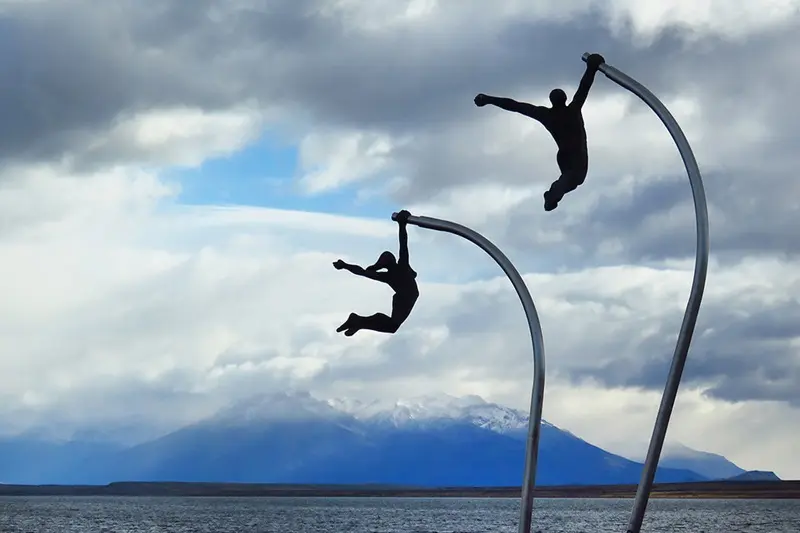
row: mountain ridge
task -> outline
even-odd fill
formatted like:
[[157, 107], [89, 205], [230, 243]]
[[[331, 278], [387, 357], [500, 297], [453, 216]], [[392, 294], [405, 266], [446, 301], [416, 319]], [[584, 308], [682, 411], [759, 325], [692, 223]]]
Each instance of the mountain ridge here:
[[[154, 439], [128, 447], [71, 442], [40, 453], [22, 451], [11, 442], [0, 440], [0, 482], [102, 484], [118, 481], [180, 481], [195, 482], [373, 484], [416, 486], [513, 486], [521, 481], [527, 433], [528, 414], [472, 396], [456, 397], [441, 395], [386, 402], [360, 402], [346, 399], [320, 400], [305, 392], [254, 395], [226, 407], [211, 416]], [[550, 485], [624, 484], [638, 482], [642, 464], [609, 452], [549, 423], [543, 423], [537, 484]], [[689, 469], [660, 466], [657, 476], [659, 482], [705, 481], [709, 478]], [[46, 470], [34, 466], [43, 464], [50, 465]], [[3, 457], [16, 458], [11, 465]]]

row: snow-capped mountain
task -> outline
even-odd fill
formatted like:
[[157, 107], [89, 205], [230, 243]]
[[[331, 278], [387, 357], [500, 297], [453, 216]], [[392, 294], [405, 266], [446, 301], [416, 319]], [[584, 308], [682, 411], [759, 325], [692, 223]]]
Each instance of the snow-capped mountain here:
[[466, 422], [481, 428], [501, 433], [527, 430], [528, 422], [528, 415], [511, 408], [488, 402], [476, 395], [458, 397], [442, 394], [403, 399], [392, 402], [383, 401], [361, 402], [356, 400], [340, 399], [328, 400], [328, 404], [339, 411], [347, 413], [362, 421], [389, 423], [397, 427], [410, 424], [424, 424], [450, 422]]
[[[82, 454], [66, 453], [67, 448], [12, 440], [0, 441], [0, 468], [7, 482], [76, 484], [121, 481], [193, 481], [352, 484], [370, 483], [414, 486], [511, 486], [520, 484], [526, 444], [528, 414], [472, 396], [459, 398], [442, 395], [384, 402], [362, 402], [344, 399], [322, 400], [304, 392], [261, 395], [239, 401], [208, 418], [141, 444], [120, 449], [81, 448]], [[539, 485], [637, 483], [643, 465], [605, 451], [548, 423], [542, 428], [537, 475]], [[658, 468], [657, 482], [700, 481], [705, 477], [685, 469]]]

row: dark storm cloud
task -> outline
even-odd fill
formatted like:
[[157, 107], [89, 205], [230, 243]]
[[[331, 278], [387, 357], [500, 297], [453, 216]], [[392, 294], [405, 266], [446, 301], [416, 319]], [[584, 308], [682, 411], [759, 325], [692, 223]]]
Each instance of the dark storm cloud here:
[[[557, 228], [573, 246], [569, 248], [545, 246], [546, 251], [560, 256], [564, 264], [577, 268], [594, 263], [604, 244], [611, 239], [619, 239], [624, 245], [616, 254], [614, 260], [640, 264], [647, 261], [660, 261], [675, 258], [694, 258], [696, 242], [696, 223], [693, 208], [693, 196], [685, 173], [634, 185], [631, 197], [605, 197], [579, 219], [565, 223]], [[771, 255], [777, 253], [785, 257], [796, 257], [800, 252], [800, 237], [795, 229], [798, 213], [797, 195], [800, 188], [791, 181], [793, 169], [748, 169], [724, 172], [718, 171], [704, 173], [703, 177], [709, 212], [711, 252], [724, 264], [736, 263], [743, 255]], [[516, 209], [509, 215], [506, 235], [511, 249], [527, 250], [543, 248], [529, 228], [541, 202], [538, 197]]]
[[[772, 307], [751, 309], [741, 303], [724, 306], [717, 302], [704, 306], [698, 328], [693, 339], [681, 384], [705, 387], [710, 396], [729, 401], [763, 400], [784, 401], [800, 406], [800, 352], [790, 342], [800, 338], [800, 302], [790, 299]], [[609, 386], [641, 387], [654, 390], [663, 390], [672, 360], [678, 329], [665, 326], [639, 344], [632, 356], [595, 366], [585, 366], [571, 370], [570, 374], [578, 380], [589, 375]]]
[[[0, 15], [3, 45], [0, 60], [4, 92], [0, 101], [0, 155], [6, 158], [34, 159], [56, 157], [77, 146], [121, 116], [149, 108], [191, 104], [218, 110], [250, 98], [268, 104], [291, 105], [323, 124], [403, 131], [416, 131], [471, 112], [471, 98], [480, 90], [505, 92], [575, 81], [583, 68], [579, 55], [602, 41], [605, 53], [637, 69], [627, 41], [616, 39], [590, 16], [556, 26], [516, 19], [497, 26], [473, 27], [473, 33], [449, 27], [442, 18], [443, 37], [432, 27], [368, 33], [357, 30], [344, 14], [329, 11], [325, 2], [286, 0], [271, 2], [258, 9], [245, 3], [181, 2], [158, 0], [147, 4], [125, 1], [106, 6], [77, 0], [69, 2], [41, 2], [8, 6]], [[453, 5], [451, 19], [458, 22], [461, 11]]]
[[0, 79], [3, 85], [0, 100], [0, 157], [27, 161], [56, 158], [84, 145], [96, 134], [108, 128], [119, 118], [147, 109], [194, 104], [209, 110], [225, 109], [249, 96], [258, 96], [258, 87], [251, 74], [266, 68], [262, 63], [256, 71], [255, 61], [266, 59], [249, 51], [248, 35], [238, 35], [235, 29], [210, 18], [210, 2], [174, 2], [157, 0], [146, 4], [124, 1], [108, 4], [76, 0], [67, 2], [38, 2], [14, 5], [0, 12], [3, 45], [0, 54]]

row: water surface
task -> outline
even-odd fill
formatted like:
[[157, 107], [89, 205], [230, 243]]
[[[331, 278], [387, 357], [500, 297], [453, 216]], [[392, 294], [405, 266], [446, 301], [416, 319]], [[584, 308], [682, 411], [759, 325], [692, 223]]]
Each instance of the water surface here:
[[[430, 498], [267, 498], [93, 497], [2, 497], [0, 501], [0, 532], [9, 533], [355, 533], [516, 533], [520, 501], [513, 499]], [[657, 499], [650, 502], [642, 531], [654, 533], [800, 533], [800, 500], [663, 500]], [[533, 530], [545, 533], [570, 533], [625, 532], [633, 500], [585, 499], [542, 499], [535, 502]]]

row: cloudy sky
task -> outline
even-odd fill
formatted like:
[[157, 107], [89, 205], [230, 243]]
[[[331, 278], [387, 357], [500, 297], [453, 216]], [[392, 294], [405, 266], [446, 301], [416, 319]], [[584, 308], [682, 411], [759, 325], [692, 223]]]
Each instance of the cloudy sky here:
[[397, 234], [389, 214], [401, 208], [470, 225], [498, 244], [524, 273], [542, 318], [547, 354], [546, 419], [610, 450], [634, 454], [649, 437], [691, 284], [695, 243], [691, 193], [679, 155], [662, 124], [642, 102], [599, 74], [585, 106], [590, 155], [589, 179], [550, 213], [543, 212], [542, 194], [557, 175], [554, 143], [533, 120], [471, 102], [479, 91], [544, 104], [554, 86], [572, 94], [584, 69], [581, 53], [596, 52], [658, 94], [682, 125], [704, 173], [711, 223], [712, 258], [704, 301], [668, 439], [723, 454], [747, 469], [772, 469], [784, 478], [800, 478], [800, 262], [797, 108], [789, 106], [800, 91], [800, 61], [796, 53], [800, 0], [558, 1], [495, 0], [493, 10], [477, 0], [225, 0], [116, 0], [0, 0], [0, 393], [4, 431], [20, 431], [34, 423], [67, 428], [114, 424], [175, 426], [260, 391], [307, 390], [319, 397], [395, 398], [438, 393], [469, 394], [527, 409], [532, 365], [524, 314], [508, 281], [477, 247], [455, 237], [410, 227], [411, 256], [423, 293], [411, 318], [395, 336], [363, 332], [349, 339], [333, 331], [349, 312], [389, 311], [390, 289], [331, 268], [337, 258], [368, 264], [384, 249], [396, 250]]

